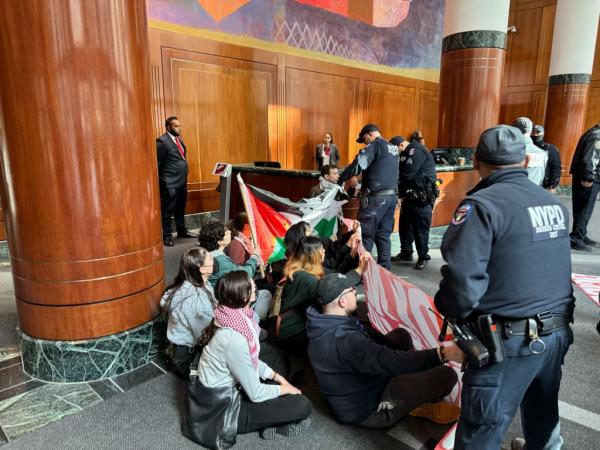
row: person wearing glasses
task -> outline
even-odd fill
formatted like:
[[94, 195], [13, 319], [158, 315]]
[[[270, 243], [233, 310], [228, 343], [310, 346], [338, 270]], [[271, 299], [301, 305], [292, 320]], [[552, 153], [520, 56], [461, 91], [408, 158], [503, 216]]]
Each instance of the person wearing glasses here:
[[189, 378], [190, 366], [196, 354], [200, 349], [199, 342], [204, 329], [209, 325], [213, 318], [213, 311], [217, 303], [211, 284], [207, 281], [213, 271], [214, 260], [212, 256], [206, 249], [199, 247], [186, 250], [180, 260], [179, 271], [172, 284], [167, 287], [160, 301], [160, 305], [168, 321], [167, 328], [167, 337], [172, 346], [172, 353], [171, 364], [174, 371], [180, 376], [185, 379]]
[[439, 423], [449, 423], [457, 420], [460, 414], [460, 408], [454, 404], [438, 401], [450, 393], [457, 381], [456, 371], [444, 364], [450, 361], [462, 363], [463, 353], [454, 343], [434, 349], [415, 351], [410, 336], [406, 330], [397, 329], [386, 335], [379, 333], [367, 324], [353, 317], [357, 305], [356, 290], [350, 280], [342, 274], [328, 274], [317, 283], [317, 290], [320, 306], [313, 306], [307, 309], [307, 334], [309, 339], [308, 354], [321, 391], [339, 422], [371, 428], [384, 428], [392, 426], [408, 414], [428, 418]]

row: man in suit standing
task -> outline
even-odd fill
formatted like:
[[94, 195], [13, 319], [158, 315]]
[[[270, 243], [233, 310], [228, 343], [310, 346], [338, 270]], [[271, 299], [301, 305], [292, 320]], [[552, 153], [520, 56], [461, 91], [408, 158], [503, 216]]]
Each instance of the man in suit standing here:
[[163, 241], [165, 246], [174, 246], [171, 234], [171, 216], [174, 216], [177, 232], [177, 237], [182, 238], [196, 237], [187, 231], [184, 218], [187, 193], [187, 185], [188, 165], [186, 157], [186, 147], [180, 137], [183, 128], [177, 116], [171, 116], [165, 120], [166, 133], [156, 139], [158, 169], [160, 188]]

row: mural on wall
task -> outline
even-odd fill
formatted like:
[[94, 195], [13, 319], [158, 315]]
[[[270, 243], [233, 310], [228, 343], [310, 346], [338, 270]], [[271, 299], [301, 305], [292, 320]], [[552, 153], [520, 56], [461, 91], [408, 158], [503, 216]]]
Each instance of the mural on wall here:
[[444, 0], [148, 0], [148, 17], [152, 19], [182, 25], [253, 37], [259, 39], [324, 53], [353, 60], [401, 68], [439, 68], [443, 25]]

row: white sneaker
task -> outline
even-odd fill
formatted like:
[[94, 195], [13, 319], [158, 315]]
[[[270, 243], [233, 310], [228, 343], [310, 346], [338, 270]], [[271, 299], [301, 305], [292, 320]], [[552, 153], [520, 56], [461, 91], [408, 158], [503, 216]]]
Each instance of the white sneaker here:
[[526, 443], [525, 439], [521, 438], [517, 438], [511, 441], [511, 450], [524, 450], [525, 448], [525, 443]]

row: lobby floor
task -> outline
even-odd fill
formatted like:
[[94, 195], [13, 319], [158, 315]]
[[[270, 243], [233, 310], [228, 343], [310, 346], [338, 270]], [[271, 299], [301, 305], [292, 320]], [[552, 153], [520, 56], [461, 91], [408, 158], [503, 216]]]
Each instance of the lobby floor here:
[[[45, 383], [32, 379], [22, 372], [15, 330], [17, 323], [10, 267], [2, 267], [0, 271], [0, 447], [8, 449], [59, 449], [200, 448], [180, 434], [180, 419], [185, 397], [185, 383], [170, 373], [162, 358], [132, 372], [99, 382], [66, 384]], [[595, 329], [599, 317], [598, 308], [579, 289], [574, 288], [577, 300], [576, 321], [574, 327], [575, 341], [566, 358], [560, 397], [561, 425], [565, 449], [596, 449], [600, 440], [600, 337]], [[349, 449], [431, 449], [448, 428], [414, 418], [406, 418], [390, 430], [375, 431], [340, 425], [333, 420], [322, 397], [319, 393], [312, 373], [309, 368], [304, 392], [312, 399], [315, 409], [312, 419], [313, 427], [310, 433], [295, 438], [275, 441], [264, 441], [255, 433], [238, 437], [237, 449], [312, 449], [316, 448]], [[393, 271], [430, 294], [434, 293], [440, 278], [440, 268], [443, 263], [438, 249], [432, 249], [432, 260], [424, 272], [415, 271], [410, 264], [395, 264]], [[600, 248], [591, 253], [572, 252], [573, 273], [600, 275]], [[167, 279], [171, 280], [177, 269], [179, 257], [184, 250], [194, 244], [194, 240], [176, 241], [175, 247], [165, 249]], [[600, 240], [600, 201], [589, 226], [591, 238]], [[510, 448], [509, 441], [520, 434], [520, 424], [517, 416], [506, 436], [503, 448]], [[309, 367], [307, 360], [294, 359], [294, 367]], [[397, 252], [398, 240], [395, 234], [393, 252]], [[563, 196], [563, 200], [570, 209], [570, 199]], [[440, 235], [443, 230], [434, 230], [434, 234]]]

